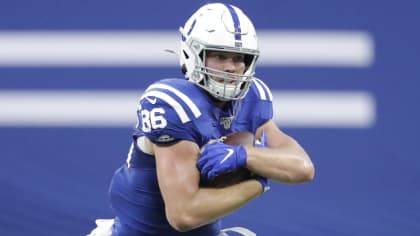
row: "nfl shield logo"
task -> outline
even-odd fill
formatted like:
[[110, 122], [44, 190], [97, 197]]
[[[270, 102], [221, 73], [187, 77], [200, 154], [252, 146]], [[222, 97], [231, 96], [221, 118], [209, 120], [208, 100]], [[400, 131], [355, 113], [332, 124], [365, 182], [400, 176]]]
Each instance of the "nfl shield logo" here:
[[220, 119], [220, 123], [225, 129], [229, 129], [231, 127], [234, 117], [235, 116], [231, 116], [229, 117], [221, 117]]

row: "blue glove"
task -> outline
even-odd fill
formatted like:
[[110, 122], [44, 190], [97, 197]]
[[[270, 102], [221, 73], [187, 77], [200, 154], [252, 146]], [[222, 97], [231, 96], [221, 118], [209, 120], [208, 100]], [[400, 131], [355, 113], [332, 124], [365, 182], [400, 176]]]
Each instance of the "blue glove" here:
[[256, 180], [261, 184], [262, 188], [262, 193], [260, 194], [262, 194], [268, 191], [269, 189], [270, 191], [270, 185], [269, 187], [268, 179], [264, 177], [257, 175], [253, 178]]
[[242, 146], [234, 146], [225, 144], [221, 142], [214, 142], [206, 145], [200, 154], [200, 156], [197, 162], [197, 166], [200, 171], [201, 178], [205, 180], [210, 180], [219, 175], [223, 173], [232, 172], [238, 169], [246, 166], [247, 156], [246, 149]]
[[[268, 179], [264, 177], [257, 175], [254, 176], [254, 177], [262, 186], [263, 191], [261, 192], [263, 193], [267, 192], [270, 188], [269, 184], [268, 183]], [[264, 148], [268, 147], [268, 142], [266, 134], [266, 133], [263, 129], [260, 140], [256, 140], [255, 142], [255, 146], [257, 147]]]
[[266, 134], [266, 133], [263, 129], [261, 136], [262, 137], [258, 140], [255, 140], [255, 147], [258, 147], [263, 148], [268, 147], [268, 142]]

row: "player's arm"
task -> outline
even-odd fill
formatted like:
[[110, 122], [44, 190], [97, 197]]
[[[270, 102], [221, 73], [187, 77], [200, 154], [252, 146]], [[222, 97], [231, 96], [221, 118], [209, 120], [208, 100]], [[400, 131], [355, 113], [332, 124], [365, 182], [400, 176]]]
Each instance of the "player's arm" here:
[[298, 142], [280, 130], [272, 119], [270, 120], [257, 129], [256, 136], [257, 138], [261, 137], [262, 130], [266, 132], [268, 144], [268, 148], [262, 148], [246, 147], [247, 155], [246, 167], [253, 172], [276, 181], [290, 183], [298, 183], [310, 181], [313, 179], [315, 171], [313, 164], [308, 155]]
[[188, 141], [181, 141], [170, 146], [153, 145], [156, 158], [158, 180], [165, 204], [166, 215], [168, 220], [172, 227], [179, 231], [187, 231], [200, 226], [211, 222], [229, 213], [242, 206], [253, 198], [259, 195], [262, 191], [260, 183], [254, 180], [245, 181], [235, 185], [224, 188], [200, 188], [199, 185], [200, 174], [196, 167], [196, 163], [199, 152], [199, 147], [195, 143]]

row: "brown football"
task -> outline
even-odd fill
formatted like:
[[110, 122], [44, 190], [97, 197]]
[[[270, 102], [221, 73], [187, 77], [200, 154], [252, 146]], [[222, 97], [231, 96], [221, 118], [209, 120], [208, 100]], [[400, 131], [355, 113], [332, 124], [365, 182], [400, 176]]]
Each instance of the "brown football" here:
[[[216, 187], [218, 188], [230, 186], [251, 178], [252, 174], [248, 169], [244, 168], [232, 172], [226, 173], [220, 175], [216, 177], [210, 181], [201, 181], [201, 185], [205, 187]], [[249, 132], [239, 132], [235, 133], [232, 133], [226, 136], [223, 142], [226, 144], [237, 146], [240, 145], [249, 146], [253, 146], [255, 138], [253, 134]]]

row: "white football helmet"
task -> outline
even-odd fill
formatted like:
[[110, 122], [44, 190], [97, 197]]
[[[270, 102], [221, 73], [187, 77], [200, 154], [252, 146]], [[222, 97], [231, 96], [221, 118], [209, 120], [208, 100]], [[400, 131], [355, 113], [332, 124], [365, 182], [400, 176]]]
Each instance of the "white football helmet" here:
[[[217, 99], [223, 101], [242, 99], [247, 93], [255, 71], [256, 61], [259, 55], [256, 32], [252, 22], [239, 8], [231, 5], [219, 3], [213, 3], [205, 5], [196, 11], [187, 21], [184, 27], [180, 27], [181, 41], [180, 64], [185, 75], [188, 80], [196, 84], [208, 92]], [[218, 51], [239, 53], [244, 54], [246, 68], [244, 74], [237, 74], [220, 71], [207, 67], [205, 59], [207, 51]], [[209, 77], [217, 77], [217, 81]]]

